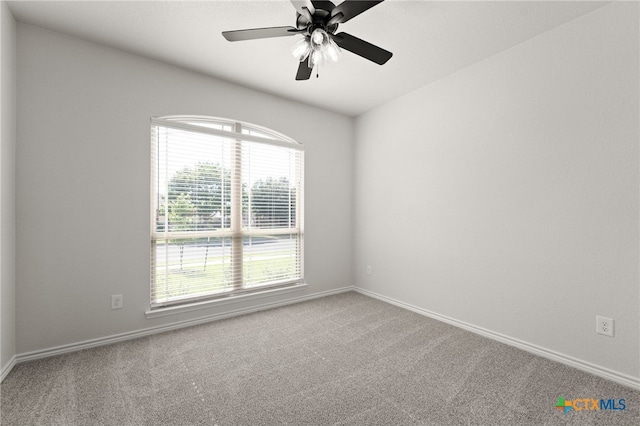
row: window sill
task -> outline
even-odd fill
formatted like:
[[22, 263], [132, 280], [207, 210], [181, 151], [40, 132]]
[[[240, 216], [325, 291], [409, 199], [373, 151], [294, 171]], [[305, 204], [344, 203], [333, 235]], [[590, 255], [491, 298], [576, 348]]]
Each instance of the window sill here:
[[301, 283], [291, 286], [282, 288], [268, 289], [262, 291], [225, 297], [221, 299], [197, 302], [181, 305], [154, 309], [145, 311], [145, 318], [150, 319], [173, 315], [225, 305], [234, 303], [238, 303], [248, 301], [284, 294], [299, 291], [307, 287], [307, 283]]

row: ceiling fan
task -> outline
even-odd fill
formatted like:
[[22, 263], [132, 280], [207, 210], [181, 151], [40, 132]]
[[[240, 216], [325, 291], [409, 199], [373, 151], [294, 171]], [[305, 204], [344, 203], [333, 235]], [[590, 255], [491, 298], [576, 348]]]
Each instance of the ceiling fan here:
[[277, 37], [292, 36], [300, 34], [305, 37], [293, 45], [292, 52], [300, 62], [296, 76], [296, 80], [306, 80], [310, 78], [314, 67], [322, 63], [326, 59], [336, 61], [340, 53], [340, 48], [347, 50], [380, 65], [384, 64], [392, 57], [392, 53], [349, 34], [344, 32], [336, 33], [338, 25], [348, 21], [383, 1], [345, 0], [337, 6], [327, 0], [290, 0], [296, 10], [296, 27], [287, 26], [225, 31], [221, 34], [229, 41], [238, 41]]

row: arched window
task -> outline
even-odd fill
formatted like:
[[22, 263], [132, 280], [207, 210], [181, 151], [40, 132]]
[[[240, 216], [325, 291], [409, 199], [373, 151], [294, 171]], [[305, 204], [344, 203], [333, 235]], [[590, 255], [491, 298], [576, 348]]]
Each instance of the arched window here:
[[290, 286], [303, 282], [303, 146], [274, 131], [238, 121], [207, 117], [172, 116], [151, 119], [151, 309], [279, 286]]

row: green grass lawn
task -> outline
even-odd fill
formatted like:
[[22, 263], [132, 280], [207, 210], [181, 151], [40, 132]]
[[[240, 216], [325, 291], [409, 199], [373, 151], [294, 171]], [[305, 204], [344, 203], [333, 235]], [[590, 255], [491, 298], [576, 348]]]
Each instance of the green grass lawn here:
[[[179, 259], [173, 259], [166, 263], [161, 261], [156, 264], [156, 276], [159, 280], [156, 284], [156, 300], [163, 301], [184, 297], [197, 296], [231, 290], [232, 272], [230, 260], [219, 257], [209, 257], [205, 266], [204, 258], [195, 260], [191, 259], [190, 263], [184, 262], [181, 267]], [[271, 282], [296, 278], [297, 270], [295, 258], [290, 252], [272, 251], [270, 252], [259, 252], [258, 257], [269, 257], [265, 259], [251, 260], [249, 256], [243, 265], [243, 287], [250, 287]]]

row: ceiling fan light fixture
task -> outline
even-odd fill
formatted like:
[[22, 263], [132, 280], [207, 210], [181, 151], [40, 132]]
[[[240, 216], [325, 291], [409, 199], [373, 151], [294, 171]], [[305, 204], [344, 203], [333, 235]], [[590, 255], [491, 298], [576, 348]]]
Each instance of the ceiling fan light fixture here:
[[337, 62], [341, 55], [341, 50], [335, 42], [331, 37], [329, 37], [329, 41], [325, 50], [324, 51], [326, 57], [333, 62]]
[[304, 37], [296, 42], [292, 47], [292, 51], [293, 55], [299, 62], [303, 62], [308, 56], [311, 51], [311, 45], [308, 37]]
[[308, 67], [313, 68], [317, 65], [322, 65], [326, 61], [336, 62], [340, 58], [341, 50], [329, 34], [323, 28], [316, 28], [311, 34], [296, 42], [292, 47], [292, 54], [301, 62], [308, 58]]
[[311, 34], [310, 38], [311, 48], [314, 50], [324, 50], [330, 39], [330, 38], [326, 31], [321, 28], [315, 28]]
[[309, 68], [313, 69], [315, 66], [319, 65], [323, 65], [324, 61], [324, 55], [322, 51], [318, 50], [312, 50], [309, 56], [309, 65], [308, 63]]

